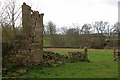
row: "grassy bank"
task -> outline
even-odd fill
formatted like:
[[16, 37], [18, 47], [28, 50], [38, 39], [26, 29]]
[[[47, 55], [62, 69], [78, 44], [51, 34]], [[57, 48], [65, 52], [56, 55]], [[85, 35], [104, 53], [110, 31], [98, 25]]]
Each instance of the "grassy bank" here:
[[[90, 49], [88, 52], [89, 58], [91, 62], [90, 63], [86, 62], [75, 62], [73, 63], [67, 62], [64, 64], [60, 66], [56, 67], [50, 67], [40, 68], [42, 67], [31, 68], [26, 72], [20, 75], [22, 76], [19, 77], [32, 78], [117, 78], [118, 76], [118, 65], [117, 61], [113, 61], [112, 56], [112, 50], [102, 50], [94, 49]], [[62, 49], [52, 48], [48, 48], [44, 50], [50, 51], [57, 52], [61, 54], [66, 54], [67, 56], [67, 52], [70, 51], [84, 51], [81, 49], [68, 49], [60, 48]], [[15, 73], [11, 73], [6, 76], [10, 77], [13, 77]]]

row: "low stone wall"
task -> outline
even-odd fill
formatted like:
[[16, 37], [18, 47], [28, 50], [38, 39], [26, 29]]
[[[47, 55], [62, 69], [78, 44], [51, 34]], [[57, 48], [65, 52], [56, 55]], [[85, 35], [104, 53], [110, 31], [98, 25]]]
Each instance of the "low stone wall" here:
[[19, 66], [34, 66], [38, 65], [42, 63], [42, 61], [38, 61], [38, 59], [35, 59], [41, 55], [38, 55], [38, 52], [37, 54], [33, 53], [34, 54], [31, 53], [30, 55], [29, 51], [18, 51], [18, 53], [16, 54], [14, 54], [7, 56], [6, 57], [9, 63], [12, 63]]
[[85, 59], [85, 55], [81, 52], [68, 52], [68, 58], [71, 60], [77, 60], [84, 61]]
[[45, 51], [43, 55], [43, 65], [46, 66], [51, 66], [55, 67], [64, 63], [64, 56], [57, 53], [56, 53], [49, 51]]

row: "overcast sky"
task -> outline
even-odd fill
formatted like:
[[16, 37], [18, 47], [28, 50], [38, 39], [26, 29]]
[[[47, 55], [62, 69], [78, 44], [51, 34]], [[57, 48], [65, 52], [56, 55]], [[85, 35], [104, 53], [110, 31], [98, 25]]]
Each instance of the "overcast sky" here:
[[51, 21], [55, 23], [58, 27], [67, 26], [71, 25], [73, 23], [78, 24], [82, 26], [85, 23], [93, 23], [93, 22], [102, 20], [103, 21], [107, 21], [111, 24], [113, 24], [117, 22], [118, 20], [118, 1], [120, 0], [18, 0], [21, 1], [17, 3], [20, 5], [22, 5], [23, 2], [25, 2], [32, 7], [33, 10], [37, 10], [41, 13], [44, 13], [44, 24], [49, 21]]

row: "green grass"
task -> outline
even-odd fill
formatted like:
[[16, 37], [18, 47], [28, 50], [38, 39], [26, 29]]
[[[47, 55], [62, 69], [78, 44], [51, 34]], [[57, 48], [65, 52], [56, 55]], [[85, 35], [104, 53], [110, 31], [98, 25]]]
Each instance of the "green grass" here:
[[[113, 61], [112, 56], [112, 50], [104, 50], [90, 49], [88, 52], [90, 61], [91, 61], [90, 63], [86, 62], [80, 62], [78, 61], [73, 63], [67, 62], [64, 64], [60, 66], [56, 67], [51, 67], [39, 68], [41, 67], [33, 68], [29, 68], [28, 72], [25, 73], [21, 75], [21, 77], [30, 78], [117, 78], [118, 76], [118, 65], [117, 61]], [[59, 52], [61, 54], [67, 54], [68, 51], [74, 51], [72, 50], [81, 51], [83, 50], [79, 49], [44, 49], [49, 51], [50, 51], [50, 50], [55, 52]], [[7, 76], [13, 77], [13, 75], [9, 75], [14, 73], [11, 73]]]

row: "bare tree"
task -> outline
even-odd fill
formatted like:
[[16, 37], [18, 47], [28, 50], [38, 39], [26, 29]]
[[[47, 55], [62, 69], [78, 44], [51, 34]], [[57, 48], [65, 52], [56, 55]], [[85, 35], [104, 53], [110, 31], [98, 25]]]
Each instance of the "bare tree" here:
[[[16, 0], [7, 0], [6, 2], [5, 0], [3, 7], [2, 5], [2, 9], [0, 13], [0, 18], [1, 16], [0, 21], [0, 25], [4, 26], [7, 25], [11, 25], [14, 31], [14, 36], [16, 33], [15, 29], [16, 23], [19, 21], [17, 20], [22, 18], [20, 18], [21, 16], [20, 17], [21, 13], [21, 7], [18, 7], [17, 3], [16, 5]], [[19, 24], [21, 24], [20, 21]]]
[[[107, 28], [109, 28], [108, 23], [109, 22], [97, 21], [99, 22], [95, 22], [93, 26], [94, 27], [96, 31], [98, 36], [101, 43], [101, 47], [102, 49], [105, 45], [105, 40], [106, 34], [105, 36], [106, 32], [106, 28]], [[108, 31], [109, 33], [109, 30], [107, 29]]]
[[99, 35], [101, 32], [101, 34], [104, 33], [106, 24], [106, 22], [100, 21], [96, 22], [95, 23], [93, 26], [96, 30]]
[[90, 34], [90, 29], [92, 28], [91, 24], [84, 24], [81, 29], [81, 33], [84, 34]]
[[48, 34], [52, 34], [50, 35], [56, 34], [56, 25], [51, 21], [49, 21], [46, 26], [46, 30]]

